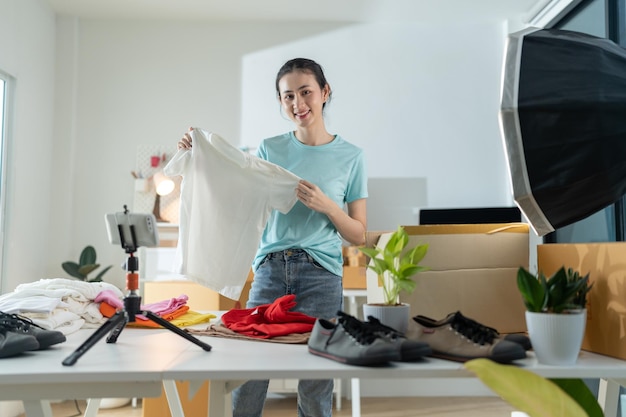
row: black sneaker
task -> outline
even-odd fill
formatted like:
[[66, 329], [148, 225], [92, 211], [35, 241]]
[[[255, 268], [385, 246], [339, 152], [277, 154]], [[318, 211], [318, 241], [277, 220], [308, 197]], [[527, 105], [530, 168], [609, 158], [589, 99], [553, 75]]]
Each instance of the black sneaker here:
[[[474, 320], [462, 315], [460, 311], [451, 314], [458, 315], [456, 316], [468, 322], [471, 322], [473, 326], [480, 328], [486, 332], [491, 332], [494, 339], [502, 339], [519, 344], [527, 351], [533, 348], [532, 347], [529, 337], [523, 334], [519, 333], [515, 333], [502, 335], [495, 329], [484, 325]], [[430, 322], [436, 325], [436, 320], [425, 316], [418, 316], [422, 322]]]
[[383, 324], [376, 318], [372, 316], [368, 316], [368, 320], [364, 324], [381, 337], [385, 338], [392, 343], [397, 345], [400, 352], [400, 361], [414, 361], [422, 358], [432, 353], [432, 350], [428, 344], [420, 341], [407, 339], [403, 333]]
[[11, 357], [23, 353], [27, 351], [36, 350], [39, 348], [39, 344], [34, 336], [21, 333], [13, 332], [11, 328], [0, 324], [0, 358]]
[[434, 352], [430, 356], [461, 362], [479, 358], [487, 358], [499, 363], [506, 363], [526, 357], [526, 352], [521, 345], [498, 337], [492, 329], [466, 317], [457, 312], [449, 314], [445, 319], [438, 321], [422, 316], [412, 317], [418, 328], [416, 340], [428, 343]]
[[27, 335], [34, 336], [38, 344], [38, 350], [45, 349], [53, 345], [67, 341], [66, 338], [62, 332], [45, 329], [37, 325], [30, 320], [19, 316], [15, 314], [9, 314], [0, 312], [0, 326], [7, 328], [12, 332]]
[[399, 350], [396, 345], [379, 336], [357, 319], [340, 311], [338, 321], [334, 323], [324, 319], [317, 319], [308, 342], [308, 349], [310, 353], [343, 363], [354, 365], [378, 365], [399, 360], [400, 356]]

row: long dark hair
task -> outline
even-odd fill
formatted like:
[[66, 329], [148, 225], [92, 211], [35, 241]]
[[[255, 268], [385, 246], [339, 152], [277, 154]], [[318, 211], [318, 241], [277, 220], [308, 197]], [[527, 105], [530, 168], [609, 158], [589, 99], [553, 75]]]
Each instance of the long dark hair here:
[[[322, 68], [318, 63], [312, 60], [304, 58], [295, 58], [286, 62], [277, 73], [275, 85], [278, 98], [280, 99], [279, 80], [285, 75], [297, 71], [305, 72], [313, 74], [320, 88], [323, 89], [328, 84]], [[327, 102], [323, 103], [322, 109], [331, 99], [332, 92], [330, 90]]]

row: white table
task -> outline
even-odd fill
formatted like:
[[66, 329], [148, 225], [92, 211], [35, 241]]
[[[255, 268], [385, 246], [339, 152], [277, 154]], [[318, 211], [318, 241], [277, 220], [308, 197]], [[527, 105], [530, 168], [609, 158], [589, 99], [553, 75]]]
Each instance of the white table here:
[[[290, 345], [219, 338], [205, 338], [214, 348], [208, 355], [195, 348], [189, 347], [170, 363], [164, 374], [165, 386], [173, 417], [182, 417], [182, 409], [173, 388], [175, 380], [199, 381], [210, 380], [209, 416], [230, 416], [230, 405], [226, 400], [231, 389], [241, 381], [253, 379], [287, 378], [310, 379], [353, 378], [367, 379], [386, 378], [445, 378], [474, 377], [472, 373], [464, 369], [462, 363], [429, 358], [417, 363], [394, 363], [384, 367], [365, 367], [346, 365], [310, 354], [305, 345]], [[607, 417], [617, 416], [617, 404], [620, 384], [626, 385], [626, 361], [582, 351], [577, 365], [570, 367], [558, 367], [538, 364], [532, 353], [526, 359], [516, 362], [526, 369], [548, 378], [581, 378], [602, 379], [599, 401]], [[464, 393], [450, 393], [461, 397]]]
[[[97, 343], [72, 366], [62, 366], [62, 361], [87, 339], [94, 330], [81, 330], [69, 336], [66, 342], [41, 351], [28, 352], [18, 356], [0, 359], [0, 400], [23, 400], [27, 417], [53, 417], [49, 400], [121, 397], [157, 397], [161, 395], [162, 389], [163, 372], [174, 358], [193, 344], [169, 331], [163, 330], [137, 329], [125, 328], [116, 344], [109, 344], [103, 339]], [[97, 412], [98, 401], [91, 403], [86, 415]]]
[[[167, 330], [125, 328], [116, 344], [109, 344], [103, 339], [97, 343], [73, 366], [63, 366], [61, 362], [87, 338], [92, 330], [82, 330], [68, 337], [68, 341], [43, 351], [32, 352], [11, 358], [0, 359], [0, 400], [23, 400], [28, 417], [52, 417], [49, 400], [58, 399], [83, 399], [109, 397], [158, 397], [161, 393], [161, 385], [165, 386], [173, 417], [183, 417], [182, 408], [173, 381], [210, 381], [209, 416], [227, 416], [230, 412], [230, 405], [226, 400], [229, 389], [241, 381], [252, 379], [291, 378], [327, 379], [336, 378], [445, 378], [474, 377], [461, 363], [429, 358], [417, 363], [396, 363], [383, 367], [364, 367], [345, 365], [307, 353], [307, 345], [291, 345], [201, 336], [197, 336], [213, 346], [212, 351], [207, 352], [183, 338]], [[607, 417], [616, 416], [620, 383], [626, 386], [626, 361], [582, 351], [577, 365], [570, 367], [538, 365], [533, 355], [517, 364], [547, 378], [583, 378], [602, 379], [599, 399]]]

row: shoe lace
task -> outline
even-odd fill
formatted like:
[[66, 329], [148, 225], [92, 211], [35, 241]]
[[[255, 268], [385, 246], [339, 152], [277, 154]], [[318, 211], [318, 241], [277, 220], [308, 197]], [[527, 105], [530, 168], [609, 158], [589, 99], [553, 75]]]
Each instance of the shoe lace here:
[[481, 345], [487, 344], [491, 344], [493, 341], [499, 334], [496, 330], [464, 316], [459, 312], [457, 312], [452, 319], [451, 326], [454, 330], [461, 334], [470, 340]]
[[0, 325], [2, 325], [14, 329], [22, 329], [26, 331], [31, 327], [36, 327], [42, 329], [42, 327], [36, 324], [31, 320], [27, 318], [15, 314], [1, 313], [0, 311]]
[[367, 327], [369, 327], [373, 332], [381, 334], [388, 337], [394, 338], [400, 338], [406, 336], [402, 333], [393, 328], [383, 324], [380, 320], [370, 315], [367, 317], [368, 321], [364, 323]]
[[351, 335], [360, 345], [370, 345], [380, 336], [364, 323], [349, 314], [339, 311], [338, 314], [339, 318], [338, 319], [339, 325], [341, 325], [347, 333]]

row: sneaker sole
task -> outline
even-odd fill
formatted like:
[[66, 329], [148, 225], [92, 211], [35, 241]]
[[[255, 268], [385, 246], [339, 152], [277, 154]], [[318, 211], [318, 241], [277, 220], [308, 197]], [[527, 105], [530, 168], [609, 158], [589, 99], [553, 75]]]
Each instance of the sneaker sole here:
[[496, 355], [481, 357], [476, 356], [470, 357], [461, 356], [457, 355], [451, 355], [445, 352], [433, 351], [429, 356], [442, 359], [449, 360], [457, 362], [466, 362], [473, 359], [484, 358], [489, 359], [495, 362], [502, 363], [509, 363], [515, 360], [524, 359], [526, 356], [524, 351], [524, 355]]
[[383, 364], [398, 360], [398, 357], [395, 355], [387, 355], [376, 357], [377, 356], [357, 357], [342, 357], [331, 354], [329, 352], [319, 351], [309, 347], [308, 349], [309, 353], [339, 362], [351, 365], [361, 365], [359, 366], [378, 365]]
[[49, 348], [50, 346], [65, 342], [66, 338], [64, 334], [59, 332], [59, 334], [55, 335], [52, 337], [47, 337], [43, 338], [43, 337], [37, 339], [40, 345], [38, 350], [43, 350]]
[[420, 360], [421, 359], [432, 354], [432, 349], [428, 346], [424, 346], [407, 351], [401, 351], [401, 357], [400, 361], [407, 362]]

